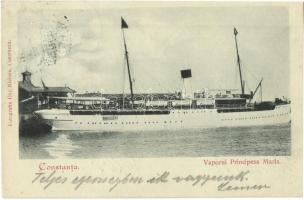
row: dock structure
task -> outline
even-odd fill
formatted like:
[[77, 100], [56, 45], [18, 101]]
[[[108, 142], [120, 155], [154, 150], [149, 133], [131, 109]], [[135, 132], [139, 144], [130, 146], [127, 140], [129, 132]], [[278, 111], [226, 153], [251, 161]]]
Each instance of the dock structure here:
[[50, 87], [45, 85], [43, 81], [42, 80], [43, 86], [44, 87], [39, 87], [34, 85], [31, 80], [31, 77], [32, 73], [28, 71], [24, 71], [22, 74], [22, 81], [19, 81], [18, 85], [19, 89], [19, 112], [23, 114], [26, 113], [31, 113], [38, 109], [40, 104], [41, 105], [48, 100], [48, 97], [56, 96], [63, 97], [67, 97], [70, 93], [73, 97], [76, 92], [76, 91], [68, 87]]

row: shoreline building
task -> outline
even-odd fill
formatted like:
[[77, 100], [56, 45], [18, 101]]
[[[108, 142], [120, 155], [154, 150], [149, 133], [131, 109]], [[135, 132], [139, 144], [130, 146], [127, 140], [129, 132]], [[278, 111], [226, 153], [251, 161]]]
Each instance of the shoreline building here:
[[76, 91], [68, 87], [46, 87], [42, 80], [43, 87], [38, 87], [32, 84], [31, 77], [32, 73], [28, 71], [24, 71], [22, 74], [22, 81], [18, 81], [19, 98], [18, 96], [19, 106], [19, 135], [33, 135], [42, 133], [47, 132], [52, 128], [40, 120], [33, 112], [36, 111], [43, 107], [47, 106], [49, 102], [49, 97], [67, 97], [70, 93], [73, 97]]
[[47, 103], [48, 97], [67, 97], [69, 93], [70, 93], [73, 97], [76, 92], [76, 91], [68, 87], [53, 87], [45, 86], [44, 82], [42, 80], [43, 87], [38, 87], [32, 84], [31, 79], [31, 77], [32, 73], [28, 71], [24, 71], [22, 74], [22, 81], [19, 81], [18, 85], [19, 87], [19, 112], [22, 114], [27, 113], [31, 113], [38, 109], [43, 105]]

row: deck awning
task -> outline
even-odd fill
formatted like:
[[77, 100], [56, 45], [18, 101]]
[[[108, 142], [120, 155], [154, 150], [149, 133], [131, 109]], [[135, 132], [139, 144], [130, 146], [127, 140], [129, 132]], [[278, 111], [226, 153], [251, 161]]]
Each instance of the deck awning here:
[[38, 87], [34, 86], [31, 82], [24, 81], [20, 81], [19, 83], [19, 87], [28, 92], [37, 93], [75, 93], [76, 91], [68, 87], [48, 87], [46, 88], [42, 87]]

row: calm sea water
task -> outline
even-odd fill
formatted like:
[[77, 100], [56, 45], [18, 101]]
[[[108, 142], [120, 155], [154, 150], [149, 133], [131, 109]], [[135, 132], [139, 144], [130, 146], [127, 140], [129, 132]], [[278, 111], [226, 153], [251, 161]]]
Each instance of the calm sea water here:
[[268, 126], [261, 127], [223, 128], [170, 131], [129, 132], [116, 132], [112, 133], [100, 132], [88, 132], [66, 131], [54, 132], [37, 136], [25, 137], [20, 136], [20, 141], [19, 145], [20, 151], [20, 158], [26, 159], [47, 158], [84, 158], [135, 157], [139, 158], [146, 157], [192, 157], [215, 156], [283, 156], [290, 155], [291, 143], [291, 133], [289, 124], [284, 125]]

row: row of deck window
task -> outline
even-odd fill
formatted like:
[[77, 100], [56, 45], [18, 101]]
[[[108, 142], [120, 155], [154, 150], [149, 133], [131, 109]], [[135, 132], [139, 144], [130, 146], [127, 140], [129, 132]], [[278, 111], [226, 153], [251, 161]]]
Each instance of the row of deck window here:
[[[104, 124], [114, 124], [116, 125], [120, 123], [116, 122], [98, 122], [100, 123], [96, 122], [87, 122], [87, 124], [101, 124], [99, 125]], [[154, 121], [149, 121], [147, 122], [143, 122], [141, 123], [148, 124], [158, 124], [163, 122]], [[163, 123], [165, 124], [168, 123], [181, 123], [184, 121], [164, 121]], [[119, 124], [138, 124], [141, 122], [122, 122]], [[84, 124], [81, 122], [77, 122], [76, 120], [75, 124]]]
[[[119, 124], [137, 124], [141, 123], [146, 124], [152, 124], [165, 123], [163, 124], [170, 123], [181, 123], [184, 121], [166, 121], [160, 122], [156, 121], [140, 122], [136, 121], [138, 122], [122, 122]], [[245, 118], [237, 118], [233, 119], [233, 118], [222, 119], [222, 121], [240, 120], [255, 119], [268, 118], [273, 117], [276, 115], [269, 115], [267, 116], [261, 116]], [[116, 125], [120, 123], [116, 122], [91, 122], [87, 122], [87, 124], [114, 124]], [[288, 112], [286, 113], [278, 114], [277, 116], [283, 116], [289, 114]], [[82, 124], [82, 122], [77, 122], [76, 120], [75, 124]]]
[[196, 113], [203, 113], [208, 112], [206, 111], [209, 110], [209, 112], [212, 112], [212, 109], [208, 109], [207, 110], [202, 110], [191, 111], [187, 111], [179, 112], [181, 111], [176, 111], [174, 112], [173, 110], [172, 114], [177, 113], [177, 114], [181, 114]]
[[[269, 115], [267, 116], [259, 116], [255, 117], [241, 118], [237, 118], [233, 119], [233, 118], [222, 119], [222, 121], [226, 121], [237, 120], [242, 120], [253, 119], [257, 119], [266, 118], [275, 117], [275, 115]], [[283, 116], [289, 114], [287, 113], [284, 113], [276, 115], [277, 116]]]

